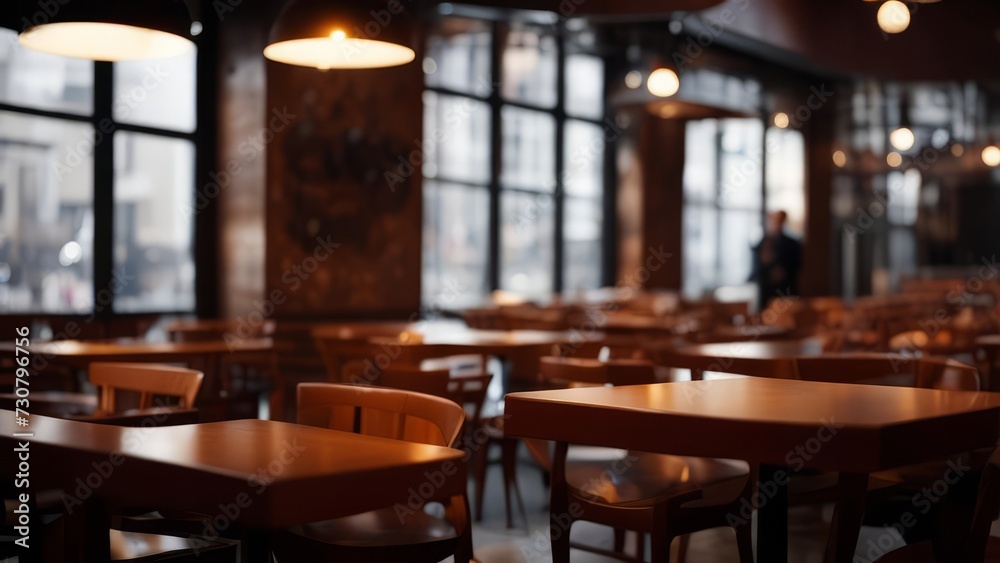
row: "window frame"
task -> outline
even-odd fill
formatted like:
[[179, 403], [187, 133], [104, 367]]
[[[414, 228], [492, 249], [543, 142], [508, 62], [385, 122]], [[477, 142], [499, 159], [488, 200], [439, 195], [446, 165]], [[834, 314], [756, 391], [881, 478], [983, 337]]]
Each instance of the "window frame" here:
[[214, 293], [215, 275], [210, 265], [216, 260], [215, 198], [204, 198], [209, 203], [193, 215], [192, 223], [192, 256], [195, 265], [194, 306], [192, 310], [180, 309], [123, 312], [115, 309], [114, 238], [115, 210], [115, 166], [114, 141], [116, 132], [128, 132], [189, 141], [194, 147], [194, 173], [191, 186], [193, 201], [199, 201], [197, 196], [214, 165], [214, 128], [208, 102], [214, 94], [213, 61], [214, 49], [209, 48], [209, 26], [205, 26], [203, 33], [193, 39], [196, 46], [195, 77], [195, 129], [190, 132], [119, 122], [114, 119], [114, 62], [92, 61], [93, 83], [92, 107], [89, 114], [36, 108], [0, 101], [0, 110], [24, 116], [54, 119], [89, 125], [101, 142], [94, 142], [93, 155], [92, 201], [94, 222], [92, 308], [86, 311], [52, 312], [38, 310], [2, 312], [0, 316], [9, 317], [56, 318], [81, 315], [101, 319], [196, 314], [200, 317], [213, 316], [218, 312]]
[[[490, 89], [486, 93], [462, 91], [425, 82], [425, 90], [440, 95], [468, 99], [487, 104], [490, 112], [489, 154], [490, 164], [489, 180], [484, 184], [459, 180], [438, 174], [426, 180], [474, 189], [486, 189], [489, 193], [489, 224], [487, 288], [489, 292], [501, 289], [502, 269], [502, 194], [513, 193], [552, 198], [553, 232], [552, 294], [558, 294], [565, 289], [566, 258], [564, 230], [567, 198], [586, 200], [587, 198], [567, 194], [562, 182], [567, 168], [564, 154], [566, 142], [565, 128], [568, 121], [577, 121], [597, 126], [605, 131], [609, 126], [607, 99], [607, 58], [597, 53], [581, 53], [601, 58], [606, 69], [601, 84], [603, 106], [600, 118], [571, 114], [566, 112], [566, 60], [571, 54], [567, 47], [567, 31], [562, 21], [551, 25], [556, 42], [556, 104], [551, 107], [505, 98], [503, 94], [503, 58], [511, 23], [456, 15], [450, 17], [485, 22], [491, 37], [489, 69]], [[548, 114], [553, 118], [555, 125], [554, 170], [553, 189], [549, 191], [504, 185], [501, 180], [503, 165], [503, 111], [507, 107]], [[615, 141], [607, 140], [602, 162], [601, 193], [596, 197], [602, 204], [601, 260], [599, 265], [601, 286], [613, 284], [615, 259], [614, 228], [614, 167]]]

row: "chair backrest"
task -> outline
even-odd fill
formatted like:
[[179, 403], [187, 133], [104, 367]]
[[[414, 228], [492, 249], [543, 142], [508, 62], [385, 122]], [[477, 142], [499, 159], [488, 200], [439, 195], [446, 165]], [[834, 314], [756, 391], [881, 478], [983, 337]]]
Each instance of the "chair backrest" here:
[[981, 389], [980, 377], [977, 368], [952, 359], [940, 357], [921, 357], [917, 363], [916, 386], [922, 388], [927, 388], [951, 390], [977, 391]]
[[453, 401], [416, 392], [379, 387], [346, 385], [325, 383], [303, 383], [298, 385], [298, 423], [307, 425], [407, 441], [444, 446], [453, 445], [461, 430], [465, 417], [465, 410]]
[[454, 400], [455, 396], [450, 392], [449, 385], [451, 377], [449, 369], [425, 370], [415, 366], [404, 366], [394, 364], [380, 372], [374, 384], [386, 387], [427, 394]]
[[925, 357], [920, 359], [889, 353], [857, 353], [853, 354], [831, 354], [795, 359], [797, 377], [802, 380], [841, 383], [862, 383], [925, 388], [959, 390], [979, 390], [979, 380], [976, 368], [945, 358]]
[[204, 376], [200, 371], [166, 365], [133, 363], [94, 363], [89, 365], [89, 381], [100, 389], [98, 410], [108, 414], [118, 412], [116, 397], [118, 391], [126, 391], [140, 394], [138, 408], [144, 409], [154, 407], [153, 398], [161, 395], [179, 398], [178, 406], [184, 408], [192, 408]]
[[597, 359], [556, 357], [541, 357], [539, 367], [539, 375], [542, 380], [550, 384], [566, 386], [607, 385], [619, 386], [624, 385], [650, 384], [656, 381], [654, 366], [651, 361], [622, 359], [602, 361]]
[[977, 495], [977, 502], [974, 510], [971, 527], [967, 541], [967, 561], [984, 561], [992, 524], [1000, 512], [1000, 447], [992, 455], [984, 467]]

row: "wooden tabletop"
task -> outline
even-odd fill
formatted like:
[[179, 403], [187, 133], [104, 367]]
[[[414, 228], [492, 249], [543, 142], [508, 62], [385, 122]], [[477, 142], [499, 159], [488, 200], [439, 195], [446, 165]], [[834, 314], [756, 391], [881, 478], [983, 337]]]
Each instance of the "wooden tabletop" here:
[[605, 388], [588, 388], [507, 394], [505, 431], [514, 436], [691, 456], [741, 459], [774, 465], [789, 465], [790, 452], [818, 436], [829, 424], [844, 425], [809, 459], [800, 458], [806, 467], [857, 473], [869, 473], [983, 447], [993, 447], [997, 442], [1000, 419], [1000, 400], [995, 394], [751, 378]]
[[[190, 342], [150, 342], [134, 339], [121, 339], [110, 341], [67, 340], [48, 342], [35, 342], [30, 347], [32, 353], [63, 357], [78, 357], [114, 359], [121, 356], [137, 357], [142, 356], [153, 356], [158, 357], [241, 352], [272, 351], [275, 343], [269, 338], [257, 338], [255, 339], [242, 339]], [[13, 343], [2, 343], [0, 349], [13, 351]]]
[[771, 377], [794, 377], [793, 359], [799, 357], [819, 355], [823, 353], [822, 341], [818, 339], [736, 342], [702, 344], [659, 350], [659, 356], [672, 367], [703, 371], [728, 372], [748, 375], [757, 375]]
[[[108, 464], [116, 452], [123, 458], [94, 493], [112, 505], [148, 507], [219, 514], [220, 506], [235, 502], [239, 495], [247, 495], [252, 502], [242, 509], [237, 522], [244, 527], [273, 528], [328, 519], [407, 502], [410, 487], [416, 488], [429, 479], [424, 473], [440, 471], [445, 463], [458, 463], [464, 455], [460, 450], [405, 442], [278, 422], [255, 420], [243, 420], [173, 427], [127, 428], [32, 416], [28, 428], [16, 427], [12, 411], [0, 411], [0, 434], [6, 443], [5, 465], [15, 468], [12, 433], [31, 431], [31, 483], [34, 491], [56, 486], [72, 492], [77, 487], [76, 478], [87, 479], [97, 465]], [[460, 494], [466, 487], [463, 467], [443, 482], [435, 489], [442, 494]]]

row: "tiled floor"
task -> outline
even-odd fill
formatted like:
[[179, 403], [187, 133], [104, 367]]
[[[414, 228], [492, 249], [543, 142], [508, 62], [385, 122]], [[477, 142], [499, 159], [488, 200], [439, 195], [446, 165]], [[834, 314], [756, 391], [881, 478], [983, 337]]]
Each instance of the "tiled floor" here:
[[[475, 555], [483, 563], [541, 563], [551, 561], [547, 524], [548, 512], [548, 491], [543, 484], [540, 471], [526, 456], [519, 465], [518, 475], [528, 517], [527, 527], [515, 517], [515, 529], [506, 529], [502, 487], [502, 476], [498, 465], [491, 466], [487, 478], [486, 498], [484, 504], [483, 521], [474, 526]], [[794, 509], [790, 515], [790, 528], [789, 563], [821, 563], [830, 510], [825, 514], [814, 508]], [[692, 563], [724, 563], [739, 562], [733, 533], [727, 529], [714, 529], [692, 535], [687, 560]], [[611, 548], [612, 534], [609, 528], [583, 522], [573, 525], [573, 541], [589, 543], [604, 548]], [[863, 531], [855, 563], [868, 563], [871, 559], [867, 553], [883, 533], [880, 529], [865, 527]], [[574, 549], [572, 556], [573, 563], [602, 563], [616, 560]], [[1000, 528], [994, 526], [994, 535], [999, 535]]]

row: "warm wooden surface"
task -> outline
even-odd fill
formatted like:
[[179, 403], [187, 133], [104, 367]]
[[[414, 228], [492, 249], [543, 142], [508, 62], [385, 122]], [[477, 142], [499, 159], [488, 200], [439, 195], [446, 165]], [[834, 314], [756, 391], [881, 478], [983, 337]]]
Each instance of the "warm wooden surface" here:
[[733, 342], [702, 344], [660, 350], [661, 361], [672, 367], [703, 371], [725, 372], [749, 375], [789, 378], [794, 377], [794, 365], [792, 360], [797, 357], [818, 355], [822, 353], [822, 342], [817, 339], [802, 339], [804, 340]]
[[[37, 490], [56, 486], [74, 492], [77, 478], [85, 479], [96, 470], [92, 464], [107, 464], [114, 451], [124, 457], [109, 476], [102, 479], [94, 494], [113, 505], [149, 507], [219, 514], [220, 506], [235, 502], [239, 494], [246, 494], [252, 502], [241, 510], [237, 523], [243, 527], [272, 528], [332, 518], [407, 502], [408, 489], [429, 480], [423, 473], [439, 471], [447, 461], [458, 463], [464, 454], [458, 450], [270, 421], [246, 420], [157, 428], [124, 428], [33, 416], [28, 429], [15, 427], [13, 412], [0, 410], [0, 433], [9, 447], [4, 448], [8, 466], [14, 467], [12, 448], [14, 432], [31, 431], [31, 484]], [[465, 487], [464, 469], [460, 466], [456, 475], [445, 480], [437, 490], [443, 494], [460, 494]], [[260, 475], [273, 480], [264, 487]]]
[[[127, 361], [131, 359], [174, 359], [202, 355], [216, 355], [241, 352], [270, 352], [276, 347], [270, 337], [256, 339], [235, 339], [231, 341], [177, 342], [152, 343], [139, 340], [122, 339], [113, 341], [86, 341], [68, 340], [52, 342], [35, 342], [30, 347], [33, 354], [42, 354], [53, 358], [65, 359], [68, 363], [74, 360], [85, 362], [106, 360], [119, 361]], [[13, 351], [13, 343], [0, 343], [0, 350]]]
[[[794, 465], [799, 458], [805, 466], [818, 469], [868, 473], [997, 444], [1000, 417], [1000, 398], [995, 394], [751, 378], [608, 388], [589, 388], [509, 394], [506, 398], [506, 430], [510, 435], [690, 456], [732, 458], [775, 465]], [[809, 459], [794, 454], [794, 449], [817, 437], [830, 421], [843, 426]]]

